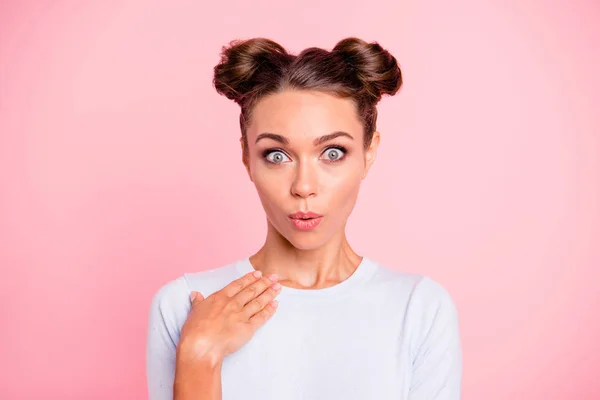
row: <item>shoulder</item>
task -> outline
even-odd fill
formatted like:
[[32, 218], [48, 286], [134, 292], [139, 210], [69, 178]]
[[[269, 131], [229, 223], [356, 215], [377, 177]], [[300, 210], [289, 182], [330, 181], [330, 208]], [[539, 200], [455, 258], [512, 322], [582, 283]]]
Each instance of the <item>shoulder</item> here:
[[181, 325], [187, 317], [191, 306], [190, 299], [190, 295], [192, 291], [197, 291], [206, 297], [222, 288], [237, 277], [238, 271], [236, 267], [237, 262], [202, 271], [185, 273], [163, 284], [154, 292], [151, 303], [151, 307], [153, 311], [161, 316], [165, 320], [169, 320], [176, 325]]
[[432, 326], [441, 327], [451, 324], [457, 324], [457, 310], [453, 299], [448, 290], [441, 283], [427, 275], [410, 273], [387, 267], [372, 261], [376, 266], [376, 272], [373, 278], [374, 283], [380, 287], [387, 287], [386, 291], [396, 304], [402, 304], [405, 312], [407, 327], [411, 331], [416, 332], [417, 336], [425, 334]]
[[197, 272], [185, 273], [182, 277], [185, 281], [190, 291], [198, 291], [205, 297], [207, 297], [213, 293], [221, 289], [231, 282], [241, 277], [243, 274], [239, 266], [243, 261], [239, 260], [234, 262], [214, 268]]
[[423, 352], [427, 352], [429, 348], [446, 346], [459, 349], [460, 336], [459, 327], [459, 317], [455, 303], [449, 292], [442, 284], [428, 276], [424, 276], [415, 287], [410, 300], [406, 316], [408, 337], [415, 356], [419, 349]]
[[427, 275], [421, 277], [418, 283], [415, 287], [413, 295], [411, 300], [412, 306], [424, 309], [433, 309], [437, 311], [443, 311], [456, 313], [456, 308], [452, 297], [447, 289], [442, 284]]
[[410, 296], [410, 305], [414, 308], [436, 308], [441, 306], [454, 307], [454, 303], [448, 290], [440, 283], [427, 275], [405, 272], [401, 270], [391, 268], [378, 263], [376, 261], [370, 260], [376, 267], [376, 272], [374, 275], [374, 281], [391, 285], [397, 290], [401, 289]]
[[394, 269], [386, 265], [384, 265], [370, 258], [368, 260], [373, 267], [374, 272], [372, 278], [373, 283], [381, 285], [383, 284], [392, 286], [396, 290], [411, 293], [424, 277], [423, 275], [403, 271], [399, 269]]

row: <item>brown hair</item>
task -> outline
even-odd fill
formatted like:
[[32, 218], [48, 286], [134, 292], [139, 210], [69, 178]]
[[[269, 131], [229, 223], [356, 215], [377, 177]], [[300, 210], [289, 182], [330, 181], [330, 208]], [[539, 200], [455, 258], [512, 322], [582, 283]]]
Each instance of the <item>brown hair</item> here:
[[213, 83], [217, 91], [241, 106], [240, 125], [245, 150], [248, 148], [246, 129], [250, 120], [253, 107], [262, 97], [287, 89], [323, 91], [342, 98], [352, 97], [357, 107], [357, 111], [364, 128], [364, 146], [369, 147], [376, 125], [377, 114], [376, 105], [384, 94], [393, 95], [397, 93], [402, 84], [401, 72], [396, 59], [376, 42], [369, 43], [357, 38], [351, 37], [339, 41], [331, 51], [315, 47], [307, 48], [297, 55], [290, 54], [279, 44], [269, 39], [259, 38], [232, 41], [229, 45], [223, 47], [219, 64], [215, 66]]

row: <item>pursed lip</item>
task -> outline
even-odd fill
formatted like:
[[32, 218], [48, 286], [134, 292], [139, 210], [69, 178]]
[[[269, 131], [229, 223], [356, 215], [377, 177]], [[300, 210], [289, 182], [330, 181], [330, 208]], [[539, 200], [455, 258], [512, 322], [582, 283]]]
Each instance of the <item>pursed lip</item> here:
[[310, 211], [306, 212], [299, 211], [288, 215], [290, 219], [300, 219], [305, 220], [323, 217], [321, 215]]

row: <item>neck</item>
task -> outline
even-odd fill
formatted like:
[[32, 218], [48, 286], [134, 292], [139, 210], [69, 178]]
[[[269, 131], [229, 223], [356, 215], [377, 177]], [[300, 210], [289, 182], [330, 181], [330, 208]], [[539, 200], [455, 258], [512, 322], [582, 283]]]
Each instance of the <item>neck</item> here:
[[250, 261], [254, 268], [261, 271], [265, 275], [274, 273], [278, 275], [279, 281], [283, 286], [305, 289], [319, 289], [335, 285], [346, 279], [353, 274], [362, 259], [351, 247], [348, 242], [344, 230], [330, 239], [326, 244], [317, 248], [308, 250], [296, 248], [269, 224], [267, 237], [263, 246], [257, 253], [250, 257]]

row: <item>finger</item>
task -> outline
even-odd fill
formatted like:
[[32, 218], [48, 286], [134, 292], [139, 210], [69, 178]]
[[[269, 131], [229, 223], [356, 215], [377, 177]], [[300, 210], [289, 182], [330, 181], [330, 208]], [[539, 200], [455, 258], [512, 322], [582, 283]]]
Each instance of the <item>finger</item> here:
[[233, 297], [239, 293], [243, 289], [254, 282], [262, 276], [262, 273], [259, 271], [253, 271], [231, 282], [218, 292], [223, 294], [229, 298]]
[[254, 331], [266, 323], [268, 319], [272, 317], [276, 310], [278, 306], [277, 300], [273, 300], [265, 307], [260, 311], [252, 316], [249, 320], [249, 324], [253, 327]]
[[190, 299], [193, 304], [196, 301], [201, 301], [205, 299], [201, 292], [195, 291], [191, 291], [190, 295]]
[[274, 274], [272, 274], [268, 277], [264, 277], [243, 289], [233, 298], [239, 308], [244, 307], [248, 303], [263, 293], [266, 289], [272, 285], [277, 281], [277, 276]]
[[255, 298], [249, 301], [243, 309], [243, 313], [248, 319], [265, 308], [281, 291], [281, 285], [278, 283], [274, 283], [269, 287], [261, 294]]

